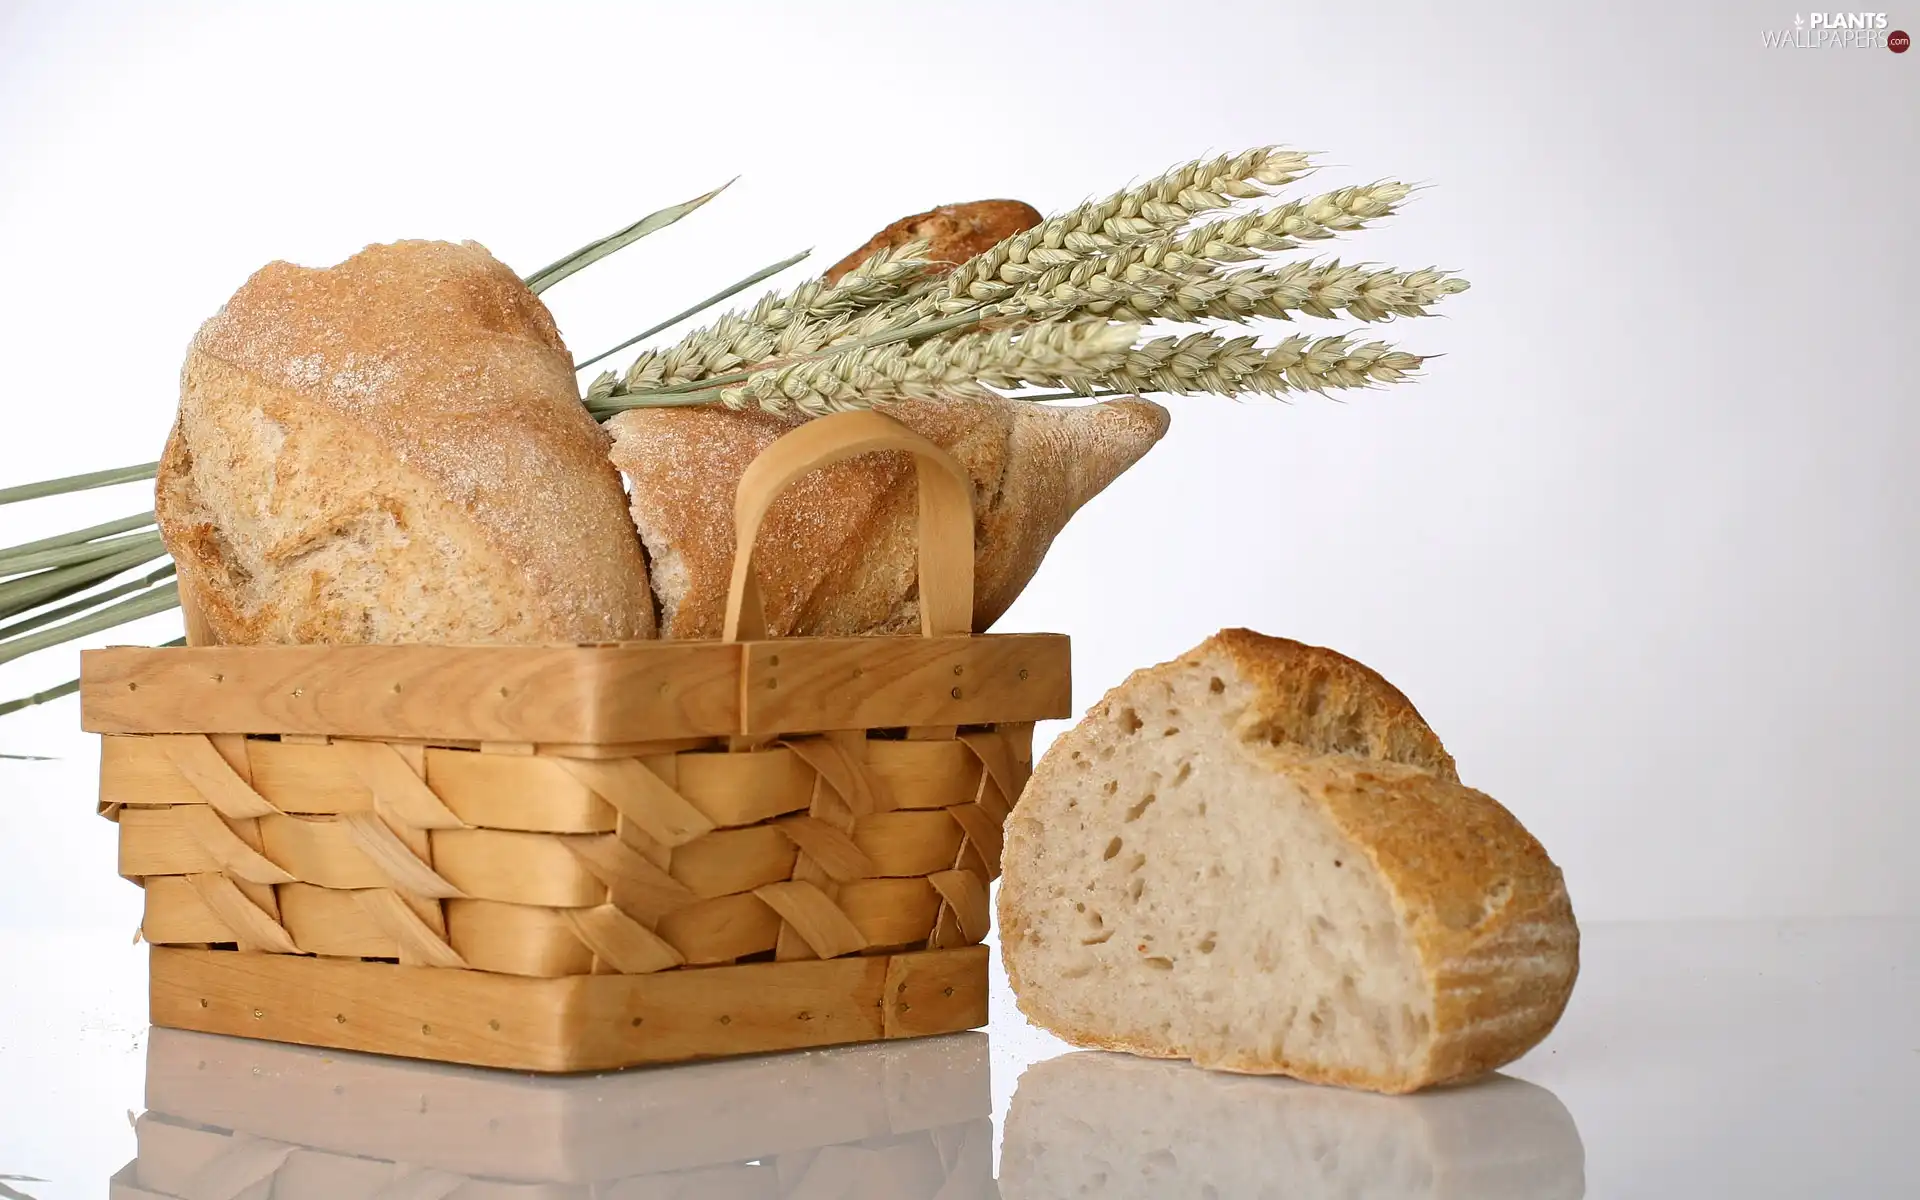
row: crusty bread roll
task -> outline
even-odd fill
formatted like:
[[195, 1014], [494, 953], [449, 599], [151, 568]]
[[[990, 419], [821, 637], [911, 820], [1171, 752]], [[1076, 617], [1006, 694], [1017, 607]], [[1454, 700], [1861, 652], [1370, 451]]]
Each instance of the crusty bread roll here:
[[1452, 761], [1407, 699], [1372, 672], [1330, 651], [1229, 629], [1174, 662], [1134, 673], [1049, 748], [1008, 821], [998, 902], [1004, 960], [1023, 1013], [1074, 1044], [1192, 1060], [1199, 1065], [1398, 1093], [1472, 1077], [1511, 1061], [1542, 1040], [1560, 1017], [1576, 979], [1578, 935], [1562, 875], [1532, 836], [1496, 801], [1455, 781]]
[[1387, 1097], [1304, 1086], [1287, 1080], [1239, 1078], [1202, 1071], [1188, 1065], [1082, 1051], [1043, 1062], [1021, 1074], [1006, 1119], [999, 1184], [1005, 1200], [1045, 1200], [1085, 1196], [1112, 1200], [1283, 1196], [1295, 1200], [1342, 1197], [1390, 1197], [1394, 1200], [1575, 1200], [1584, 1194], [1584, 1148], [1575, 1121], [1551, 1091], [1500, 1075], [1475, 1085], [1408, 1097]]
[[[957, 457], [976, 484], [976, 630], [984, 630], [1007, 609], [1037, 569], [1050, 543], [1076, 511], [1149, 450], [1168, 428], [1167, 410], [1135, 397], [1063, 409], [996, 398], [888, 404], [885, 412]], [[917, 630], [916, 493], [910, 458], [886, 452], [848, 460], [805, 476], [773, 503], [762, 529], [756, 563], [770, 632], [775, 635], [845, 636]], [[630, 479], [632, 516], [648, 552], [665, 638], [719, 637], [734, 552], [733, 503], [739, 477], [757, 454], [804, 419], [711, 407], [629, 410], [608, 423], [615, 438], [612, 459]]]
[[995, 199], [948, 205], [900, 219], [873, 236], [867, 243], [828, 269], [823, 276], [831, 284], [879, 252], [917, 240], [929, 242], [928, 259], [944, 266], [935, 274], [947, 272], [1011, 236], [1038, 225], [1042, 219], [1040, 212], [1021, 201]]
[[540, 300], [479, 245], [412, 241], [372, 247], [323, 271], [276, 262], [256, 273], [196, 335], [183, 370], [181, 405], [155, 484], [158, 523], [189, 595], [216, 636], [227, 643], [499, 642], [620, 640], [653, 636], [654, 621], [645, 565], [603, 433], [580, 404], [570, 355]]

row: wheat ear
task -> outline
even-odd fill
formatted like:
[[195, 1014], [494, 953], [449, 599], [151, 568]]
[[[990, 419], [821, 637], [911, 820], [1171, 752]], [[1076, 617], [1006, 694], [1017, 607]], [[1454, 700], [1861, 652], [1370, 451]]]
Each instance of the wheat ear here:
[[[1288, 320], [1299, 314], [1327, 319], [1345, 315], [1364, 322], [1383, 321], [1395, 316], [1429, 316], [1428, 308], [1447, 296], [1467, 290], [1468, 282], [1431, 268], [1410, 272], [1342, 265], [1336, 261], [1327, 264], [1295, 263], [1276, 268], [1230, 272], [1217, 277], [1183, 280], [1169, 293], [1157, 297], [1150, 316], [1173, 321], [1219, 320], [1239, 323], [1255, 316]], [[1114, 307], [1111, 315], [1124, 319], [1143, 319], [1143, 314], [1127, 304]]]
[[1296, 334], [1271, 347], [1261, 348], [1253, 336], [1222, 338], [1208, 333], [1155, 339], [1129, 351], [1119, 366], [1090, 380], [1092, 386], [1113, 391], [1185, 394], [1211, 393], [1229, 396], [1247, 394], [1281, 395], [1294, 392], [1321, 392], [1396, 382], [1412, 374], [1424, 360], [1380, 342], [1356, 342], [1342, 334], [1315, 339]]
[[754, 373], [743, 383], [719, 390], [717, 398], [728, 407], [816, 415], [901, 399], [935, 399], [982, 393], [984, 388], [1015, 389], [1028, 386], [1073, 386], [1075, 382], [1121, 368], [1140, 332], [1139, 326], [1094, 319], [974, 332], [910, 346], [903, 342], [853, 349], [825, 357]]
[[1302, 241], [1319, 240], [1364, 227], [1368, 222], [1392, 214], [1413, 189], [1408, 185], [1393, 180], [1344, 188], [1302, 200], [1199, 225], [1179, 238], [1175, 247], [1186, 256], [1214, 261], [1242, 261], [1262, 252], [1274, 252], [1297, 248]]
[[598, 379], [588, 396], [655, 390], [686, 384], [768, 359], [819, 349], [837, 319], [894, 300], [935, 265], [924, 257], [931, 249], [926, 241], [916, 241], [884, 249], [831, 285], [817, 277], [788, 292], [770, 293], [745, 313], [729, 313], [709, 327], [692, 332], [670, 347], [640, 354], [619, 382], [605, 388]]
[[1309, 155], [1276, 147], [1260, 147], [1234, 155], [1187, 163], [1143, 184], [1118, 191], [1100, 201], [1087, 202], [1008, 239], [973, 258], [939, 281], [935, 303], [964, 298], [985, 304], [1005, 298], [1015, 286], [1048, 269], [1181, 227], [1201, 213], [1227, 208], [1235, 200], [1256, 198], [1303, 176], [1310, 167]]

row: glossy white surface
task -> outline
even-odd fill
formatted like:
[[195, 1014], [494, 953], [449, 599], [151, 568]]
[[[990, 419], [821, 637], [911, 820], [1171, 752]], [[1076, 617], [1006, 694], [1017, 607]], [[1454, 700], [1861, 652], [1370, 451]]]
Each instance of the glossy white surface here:
[[[117, 1175], [122, 1197], [477, 1196], [880, 1196], [964, 1199], [1006, 1197], [1473, 1196], [1911, 1196], [1920, 1192], [1920, 921], [1598, 925], [1586, 931], [1584, 972], [1568, 1015], [1547, 1043], [1492, 1082], [1413, 1098], [1387, 1098], [1195, 1071], [1183, 1065], [1077, 1053], [1023, 1023], [1003, 987], [987, 1034], [560, 1081], [315, 1052], [145, 1029], [142, 956], [121, 933], [0, 933], [8, 980], [0, 1012], [0, 1173], [41, 1177], [6, 1185], [37, 1200], [100, 1196]], [[521, 1193], [486, 1180], [546, 1187]]]

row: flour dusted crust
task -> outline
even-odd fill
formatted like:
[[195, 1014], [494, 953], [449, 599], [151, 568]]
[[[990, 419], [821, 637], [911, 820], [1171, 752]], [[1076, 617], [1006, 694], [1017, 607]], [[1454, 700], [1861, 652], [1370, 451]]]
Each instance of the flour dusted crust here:
[[275, 262], [255, 274], [196, 335], [183, 370], [181, 404], [156, 483], [157, 520], [183, 580], [215, 634], [225, 642], [509, 642], [631, 639], [652, 636], [654, 623], [645, 565], [603, 433], [579, 403], [572, 362], [548, 311], [521, 281], [477, 244], [413, 241], [373, 246], [326, 270]]
[[[955, 456], [974, 481], [976, 524], [976, 630], [985, 630], [1007, 609], [1038, 568], [1049, 545], [1075, 512], [1148, 451], [1168, 429], [1167, 410], [1139, 398], [1126, 398], [1075, 407], [1051, 407], [993, 397], [888, 404], [883, 411]], [[806, 475], [772, 504], [763, 527], [756, 562], [770, 630], [775, 635], [843, 636], [917, 631], [916, 492], [910, 456], [886, 451], [848, 460]], [[733, 498], [739, 478], [754, 457], [804, 418], [712, 407], [629, 410], [607, 424], [614, 436], [613, 461], [630, 479], [632, 516], [649, 554], [664, 638], [707, 638], [719, 636], [734, 553]]]
[[[1561, 874], [1535, 839], [1494, 799], [1458, 783], [1452, 759], [1403, 695], [1365, 667], [1330, 651], [1229, 629], [1172, 663], [1135, 672], [1049, 748], [1008, 822], [999, 905], [1003, 956], [1022, 1012], [1077, 1045], [1388, 1092], [1402, 1092], [1473, 1077], [1514, 1059], [1545, 1037], [1564, 1010], [1578, 971], [1578, 932]], [[1127, 946], [1141, 931], [1235, 922], [1270, 910], [1272, 923], [1291, 919], [1278, 905], [1325, 903], [1329, 911], [1375, 915], [1328, 922], [1323, 943], [1341, 961], [1400, 963], [1406, 969], [1405, 1026], [1366, 1062], [1255, 1029], [1205, 1036], [1179, 1034], [1188, 976], [1172, 946], [1151, 946], [1162, 973], [1140, 973]], [[1246, 878], [1209, 885], [1213, 869], [1197, 869], [1184, 897], [1152, 894], [1153, 913], [1112, 903], [1111, 882], [1138, 845], [1140, 858], [1184, 855], [1187, 866], [1226, 852], [1208, 826], [1265, 803], [1279, 805], [1252, 836], [1302, 860], [1287, 867], [1290, 879], [1317, 870], [1306, 893], [1267, 893]], [[1128, 936], [1077, 938], [1063, 904], [1119, 914], [1109, 924]], [[1233, 988], [1248, 989], [1260, 963], [1208, 960]], [[1148, 819], [1132, 825], [1145, 805], [1121, 809], [1144, 789], [1155, 801]], [[1206, 953], [1234, 953], [1230, 931], [1205, 943]], [[1283, 1007], [1250, 995], [1252, 1013]]]

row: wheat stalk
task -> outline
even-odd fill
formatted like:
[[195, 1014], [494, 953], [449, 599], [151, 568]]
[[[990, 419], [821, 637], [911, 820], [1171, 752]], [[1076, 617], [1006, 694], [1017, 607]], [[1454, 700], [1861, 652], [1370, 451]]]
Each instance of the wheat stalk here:
[[902, 399], [939, 400], [1031, 386], [1068, 388], [1073, 395], [1160, 393], [1276, 396], [1383, 385], [1409, 377], [1425, 359], [1380, 342], [1357, 342], [1343, 335], [1314, 338], [1296, 334], [1266, 348], [1253, 336], [1224, 338], [1208, 333], [1163, 337], [1135, 345], [1142, 326], [1094, 318], [1074, 321], [1021, 324], [910, 345], [902, 342], [831, 353], [748, 374], [742, 382], [676, 397], [681, 404], [719, 403], [731, 408], [810, 416], [875, 406]]
[[[1226, 273], [1220, 266], [1353, 230], [1390, 212], [1413, 191], [1407, 184], [1390, 181], [1358, 186], [1187, 228], [1195, 218], [1294, 181], [1308, 170], [1308, 156], [1270, 146], [1187, 164], [1054, 217], [929, 281], [921, 243], [873, 257], [832, 289], [820, 280], [765, 297], [750, 311], [734, 313], [664, 349], [640, 355], [622, 378], [602, 374], [585, 396], [595, 415], [654, 404], [781, 402], [821, 412], [846, 403], [852, 368], [874, 357], [842, 359], [836, 352], [882, 342], [922, 340], [935, 319], [1056, 321], [1095, 316], [1131, 321], [1346, 315], [1364, 321], [1426, 314], [1432, 304], [1467, 285], [1440, 271], [1403, 272], [1307, 263]], [[935, 340], [933, 354], [958, 342]]]
[[[1055, 319], [1072, 314], [1098, 313], [1125, 320], [1149, 321], [1157, 319], [1185, 322], [1207, 319], [1241, 322], [1254, 317], [1290, 319], [1296, 314], [1333, 318], [1343, 312], [1360, 321], [1381, 321], [1393, 316], [1425, 316], [1430, 305], [1468, 288], [1467, 282], [1432, 268], [1409, 272], [1327, 263], [1292, 263], [1277, 267], [1218, 273], [1209, 265], [1198, 271], [1164, 267], [1153, 253], [1134, 253], [1050, 273], [1007, 301], [985, 308], [986, 315]], [[1130, 249], [1148, 252], [1165, 249], [1164, 244]]]
[[618, 382], [605, 383], [605, 375], [589, 389], [589, 398], [663, 389], [683, 385], [765, 360], [818, 349], [841, 319], [898, 297], [936, 265], [926, 259], [929, 243], [917, 241], [879, 252], [830, 286], [822, 277], [811, 280], [790, 291], [769, 293], [747, 312], [727, 314], [710, 327], [693, 332], [670, 347], [640, 354]]
[[0, 505], [54, 496], [153, 478], [158, 468], [158, 461], [137, 465], [88, 473], [0, 489]]
[[1011, 237], [964, 264], [940, 281], [939, 291], [948, 299], [965, 297], [984, 303], [1005, 298], [1009, 288], [1030, 279], [1034, 273], [1182, 226], [1201, 213], [1226, 208], [1235, 200], [1252, 199], [1300, 178], [1309, 168], [1309, 155], [1276, 147], [1260, 147], [1234, 155], [1185, 163], [1144, 184], [1117, 191], [1103, 200], [1088, 202]]
[[1261, 252], [1276, 252], [1297, 248], [1302, 241], [1321, 240], [1364, 227], [1367, 222], [1392, 214], [1413, 189], [1404, 183], [1385, 181], [1380, 183], [1347, 187], [1307, 199], [1200, 225], [1182, 236], [1176, 244], [1180, 252], [1193, 258], [1215, 261], [1242, 261]]
[[[596, 417], [631, 407], [711, 403], [815, 414], [907, 397], [951, 396], [993, 387], [1064, 384], [1083, 394], [1089, 388], [1268, 394], [1378, 384], [1403, 378], [1422, 360], [1378, 343], [1292, 338], [1262, 350], [1252, 338], [1169, 338], [1148, 342], [1110, 370], [1099, 365], [1102, 355], [1039, 362], [1044, 347], [1088, 346], [1099, 323], [1346, 316], [1363, 321], [1427, 315], [1432, 305], [1468, 285], [1439, 270], [1403, 271], [1328, 263], [1294, 263], [1228, 272], [1222, 266], [1356, 229], [1391, 212], [1413, 189], [1394, 181], [1352, 187], [1192, 227], [1192, 219], [1295, 179], [1308, 168], [1306, 156], [1269, 147], [1185, 164], [1151, 180], [1078, 207], [1006, 240], [942, 277], [914, 285], [906, 270], [875, 287], [828, 304], [829, 290], [817, 279], [636, 362], [623, 381], [602, 375], [586, 398]], [[867, 267], [885, 269], [884, 254]]]
[[[1143, 318], [1152, 317], [1168, 293], [1181, 287], [1182, 277], [1214, 277], [1218, 264], [1256, 259], [1263, 253], [1297, 248], [1302, 241], [1329, 238], [1391, 213], [1412, 190], [1408, 185], [1392, 181], [1341, 189], [1308, 199], [1201, 225], [1186, 233], [1130, 243], [1104, 255], [1079, 257], [1027, 277], [1024, 285], [990, 308], [1004, 314], [1053, 315], [1079, 306]], [[960, 312], [977, 301], [949, 297], [936, 302], [941, 311]], [[1238, 276], [1238, 286], [1249, 286], [1246, 276]], [[1170, 319], [1187, 319], [1169, 311]], [[1453, 290], [1465, 290], [1463, 280]]]
[[[631, 336], [616, 345], [587, 358], [577, 360], [575, 366], [577, 372], [684, 321], [750, 287], [797, 264], [811, 255], [811, 249], [803, 251], [763, 267], [731, 285]], [[610, 371], [602, 375], [607, 381], [615, 378]]]
[[[1189, 233], [1130, 243], [1104, 255], [1069, 258], [1032, 275], [1003, 299], [984, 306], [970, 298], [940, 297], [930, 302], [935, 311], [955, 313], [979, 307], [992, 314], [1050, 316], [1077, 309], [1147, 319], [1163, 314], [1170, 319], [1192, 319], [1175, 311], [1158, 311], [1189, 279], [1220, 278], [1217, 264], [1258, 258], [1262, 252], [1298, 247], [1299, 240], [1330, 237], [1392, 211], [1395, 202], [1411, 191], [1403, 184], [1386, 184], [1346, 189], [1301, 202], [1204, 225]], [[1259, 287], [1248, 274], [1231, 277], [1238, 288]], [[1464, 290], [1463, 280], [1453, 290]]]
[[[1238, 322], [1254, 317], [1290, 320], [1297, 314], [1332, 319], [1344, 314], [1358, 320], [1372, 322], [1399, 316], [1426, 316], [1430, 306], [1467, 288], [1466, 281], [1432, 269], [1409, 272], [1344, 265], [1336, 261], [1327, 264], [1293, 263], [1276, 269], [1231, 272], [1218, 277], [1183, 280], [1153, 306], [1151, 316], [1177, 321], [1220, 320]], [[1115, 308], [1115, 317], [1143, 317], [1128, 306]]]
[[1347, 315], [1370, 321], [1397, 315], [1426, 315], [1427, 307], [1467, 285], [1440, 272], [1389, 272], [1330, 266], [1219, 274], [1216, 263], [1240, 261], [1358, 228], [1391, 212], [1413, 189], [1395, 181], [1346, 188], [1178, 233], [1190, 217], [1295, 179], [1306, 169], [1306, 155], [1264, 148], [1228, 158], [1186, 164], [1149, 182], [1086, 204], [1012, 237], [902, 301], [885, 304], [877, 295], [830, 318], [821, 310], [806, 321], [781, 316], [809, 306], [810, 287], [766, 299], [756, 312], [733, 315], [651, 360], [643, 357], [618, 385], [603, 376], [589, 392], [588, 401], [689, 390], [720, 375], [741, 373], [757, 360], [807, 358], [838, 346], [892, 336], [911, 337], [915, 326], [935, 316], [1024, 317], [1039, 320], [1098, 314], [1126, 320], [1245, 319], [1252, 316]]
[[1119, 368], [1139, 335], [1139, 326], [1098, 320], [1083, 320], [979, 331], [910, 346], [903, 342], [863, 347], [751, 374], [743, 383], [719, 389], [715, 398], [726, 407], [819, 415], [903, 399], [934, 399], [981, 393], [986, 388], [1014, 389], [1029, 386], [1057, 386]]
[[[984, 314], [1055, 317], [1076, 311], [1108, 313], [1126, 319], [1195, 320], [1194, 308], [1208, 308], [1207, 316], [1234, 319], [1242, 315], [1285, 315], [1285, 311], [1257, 312], [1252, 297], [1237, 311], [1232, 300], [1201, 299], [1200, 292], [1179, 296], [1191, 279], [1222, 279], [1214, 291], [1240, 294], [1263, 289], [1282, 295], [1299, 285], [1298, 270], [1273, 282], [1257, 281], [1253, 272], [1221, 277], [1215, 264], [1244, 261], [1358, 228], [1393, 211], [1413, 190], [1406, 184], [1391, 181], [1340, 189], [1304, 200], [1205, 224], [1184, 233], [1165, 233], [1111, 246], [1101, 253], [1047, 250], [1028, 253], [1022, 268], [1002, 268], [1001, 274], [1015, 280], [995, 300], [983, 301], [979, 287], [957, 296], [952, 286], [920, 303], [923, 311], [953, 314], [976, 309]], [[1377, 295], [1359, 298], [1363, 314], [1377, 301], [1382, 315], [1427, 315], [1413, 310], [1466, 288], [1465, 280], [1440, 281], [1436, 272], [1415, 272], [1391, 282], [1384, 274], [1368, 284]], [[1293, 308], [1323, 316], [1348, 306], [1344, 303], [1318, 303], [1310, 295]], [[1330, 298], [1342, 285], [1329, 278], [1323, 285]], [[1005, 246], [1038, 232], [1045, 226], [1008, 240]]]
[[1238, 395], [1257, 394], [1277, 396], [1295, 392], [1321, 392], [1396, 382], [1411, 375], [1425, 359], [1379, 342], [1356, 342], [1341, 334], [1316, 339], [1296, 334], [1263, 349], [1252, 335], [1224, 339], [1210, 333], [1158, 338], [1130, 350], [1119, 366], [1088, 381], [1092, 387], [1123, 392]]
[[816, 279], [788, 293], [770, 294], [750, 311], [732, 314], [666, 348], [641, 354], [618, 381], [602, 375], [588, 390], [588, 401], [679, 389], [771, 359], [807, 355], [829, 347], [907, 329], [931, 317], [987, 307], [1043, 273], [1174, 230], [1196, 217], [1296, 180], [1309, 168], [1307, 154], [1264, 146], [1238, 154], [1187, 163], [1146, 182], [1081, 205], [1007, 240], [917, 289], [912, 286], [927, 275], [926, 244], [917, 242], [873, 257], [831, 288]]

